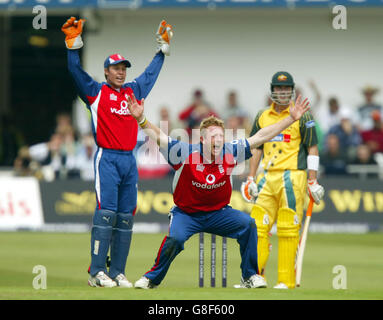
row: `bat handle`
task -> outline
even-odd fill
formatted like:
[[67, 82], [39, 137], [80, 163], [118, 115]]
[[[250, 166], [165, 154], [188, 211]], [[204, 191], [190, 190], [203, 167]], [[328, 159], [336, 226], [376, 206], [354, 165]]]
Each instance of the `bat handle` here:
[[314, 202], [314, 201], [310, 196], [310, 199], [307, 210], [306, 215], [306, 216], [310, 216], [311, 218]]

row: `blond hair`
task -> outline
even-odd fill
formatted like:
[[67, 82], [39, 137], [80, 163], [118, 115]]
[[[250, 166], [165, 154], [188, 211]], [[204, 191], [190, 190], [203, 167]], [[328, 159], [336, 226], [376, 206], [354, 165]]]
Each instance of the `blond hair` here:
[[200, 125], [200, 131], [203, 131], [201, 130], [206, 129], [211, 126], [216, 126], [221, 127], [224, 131], [224, 122], [220, 119], [214, 116], [210, 116], [204, 119], [203, 119]]

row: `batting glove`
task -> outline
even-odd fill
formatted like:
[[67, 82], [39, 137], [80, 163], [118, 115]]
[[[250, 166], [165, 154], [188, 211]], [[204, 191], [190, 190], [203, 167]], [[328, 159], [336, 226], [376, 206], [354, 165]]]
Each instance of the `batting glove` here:
[[69, 49], [79, 49], [83, 46], [83, 42], [81, 36], [85, 19], [76, 20], [75, 16], [70, 18], [64, 24], [61, 29], [64, 33], [66, 36], [65, 40], [66, 46]]
[[254, 178], [251, 176], [250, 175], [247, 179], [247, 181], [242, 183], [241, 188], [241, 193], [244, 200], [250, 203], [255, 203], [256, 199], [258, 195], [258, 190], [257, 185], [254, 181]]
[[323, 186], [319, 185], [316, 179], [311, 179], [313, 180], [308, 180], [308, 189], [307, 189], [309, 196], [313, 199], [316, 204], [320, 204], [320, 200], [322, 200], [324, 196], [324, 190]]
[[173, 36], [173, 27], [164, 20], [162, 20], [159, 26], [156, 34], [157, 48], [157, 52], [162, 51], [165, 55], [169, 56], [170, 54], [170, 41]]

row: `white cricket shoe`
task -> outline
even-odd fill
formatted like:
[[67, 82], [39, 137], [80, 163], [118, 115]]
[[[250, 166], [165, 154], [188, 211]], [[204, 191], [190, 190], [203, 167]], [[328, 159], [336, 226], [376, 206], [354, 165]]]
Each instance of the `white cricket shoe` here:
[[279, 283], [272, 288], [276, 289], [288, 289], [288, 286], [282, 282]]
[[124, 274], [121, 273], [118, 275], [113, 279], [117, 285], [118, 286], [124, 288], [132, 288], [133, 286], [133, 284], [128, 280]]
[[107, 275], [102, 271], [100, 271], [94, 276], [90, 276], [88, 280], [88, 285], [92, 287], [114, 287], [116, 286], [116, 282], [115, 282]]
[[143, 276], [138, 280], [136, 281], [134, 287], [138, 289], [152, 289], [157, 287], [157, 285], [153, 284], [151, 280], [144, 276]]
[[266, 280], [261, 276], [257, 274], [255, 274], [250, 277], [251, 278], [246, 279], [246, 280], [242, 278], [241, 281], [241, 286], [245, 288], [266, 288], [267, 286]]

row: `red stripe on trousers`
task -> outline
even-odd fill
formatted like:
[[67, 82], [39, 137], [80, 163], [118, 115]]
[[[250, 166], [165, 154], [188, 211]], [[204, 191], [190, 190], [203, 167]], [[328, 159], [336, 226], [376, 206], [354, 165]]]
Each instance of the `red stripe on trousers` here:
[[144, 274], [146, 274], [155, 270], [158, 266], [160, 257], [162, 250], [167, 238], [167, 237], [166, 235], [162, 242], [156, 258], [156, 261], [154, 265], [149, 271]]

